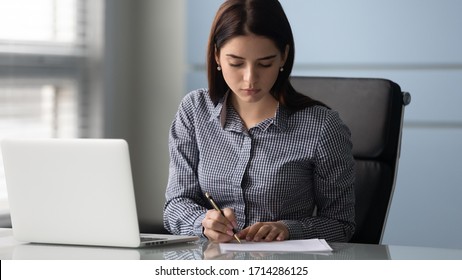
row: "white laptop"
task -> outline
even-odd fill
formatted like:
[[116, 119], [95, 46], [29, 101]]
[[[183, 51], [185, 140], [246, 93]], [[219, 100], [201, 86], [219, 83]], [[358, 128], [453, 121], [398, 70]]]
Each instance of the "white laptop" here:
[[163, 244], [194, 241], [199, 238], [194, 236], [182, 236], [163, 234], [140, 234], [139, 229], [128, 146], [127, 141], [116, 139], [2, 139], [1, 144], [14, 238], [20, 241], [25, 242], [82, 245], [124, 247], [139, 247]]

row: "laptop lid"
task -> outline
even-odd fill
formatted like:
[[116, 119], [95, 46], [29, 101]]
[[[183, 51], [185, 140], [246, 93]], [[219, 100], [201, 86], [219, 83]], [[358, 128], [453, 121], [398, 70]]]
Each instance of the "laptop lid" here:
[[[14, 237], [19, 241], [44, 243], [126, 247], [137, 247], [142, 246], [139, 229], [130, 162], [128, 145], [126, 141], [119, 139], [3, 139], [1, 143]], [[153, 241], [148, 241], [149, 245], [191, 241], [198, 237], [160, 235]]]

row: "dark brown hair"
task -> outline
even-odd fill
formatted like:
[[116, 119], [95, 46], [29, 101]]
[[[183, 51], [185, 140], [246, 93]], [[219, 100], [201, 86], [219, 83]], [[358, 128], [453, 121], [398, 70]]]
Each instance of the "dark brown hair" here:
[[231, 39], [237, 36], [253, 34], [259, 36], [263, 36], [273, 41], [281, 54], [285, 53], [286, 46], [290, 46], [284, 67], [284, 71], [280, 72], [271, 90], [271, 94], [283, 105], [288, 108], [295, 111], [314, 105], [323, 105], [323, 104], [297, 92], [290, 83], [289, 77], [293, 67], [295, 50], [293, 36], [290, 24], [283, 9], [278, 0], [227, 0], [222, 4], [217, 12], [211, 28], [208, 45], [207, 56], [207, 69], [210, 99], [216, 104], [220, 101], [229, 89], [225, 81], [221, 72], [217, 71], [217, 63], [215, 59], [216, 52], [220, 50], [223, 45]]

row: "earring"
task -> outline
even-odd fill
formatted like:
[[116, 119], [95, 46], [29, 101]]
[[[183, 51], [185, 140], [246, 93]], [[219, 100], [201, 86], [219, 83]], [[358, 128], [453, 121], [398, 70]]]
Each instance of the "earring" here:
[[280, 67], [280, 72], [283, 72], [284, 70], [284, 68], [282, 67]]
[[220, 65], [218, 65], [217, 68], [218, 71], [221, 71], [222, 69]]

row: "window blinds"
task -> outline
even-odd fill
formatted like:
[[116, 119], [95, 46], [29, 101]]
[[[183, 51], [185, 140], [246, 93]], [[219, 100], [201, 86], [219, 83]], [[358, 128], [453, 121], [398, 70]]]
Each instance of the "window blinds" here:
[[[85, 56], [85, 0], [0, 0], [0, 138], [11, 137], [79, 137], [79, 127], [85, 127], [80, 117], [82, 109], [79, 104], [85, 104], [83, 91], [85, 78], [83, 68]], [[0, 210], [7, 197], [5, 181], [3, 171], [3, 164], [0, 160]]]

